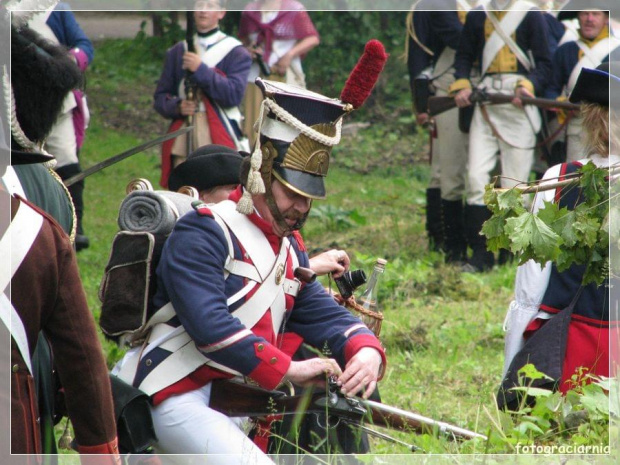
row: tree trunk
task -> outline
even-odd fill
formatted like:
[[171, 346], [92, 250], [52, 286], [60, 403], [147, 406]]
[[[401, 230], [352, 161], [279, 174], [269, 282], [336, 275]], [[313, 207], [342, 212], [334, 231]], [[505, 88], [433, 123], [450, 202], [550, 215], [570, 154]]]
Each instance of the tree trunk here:
[[160, 13], [154, 13], [151, 15], [152, 25], [152, 32], [154, 37], [163, 37], [164, 32], [163, 23], [163, 19]]

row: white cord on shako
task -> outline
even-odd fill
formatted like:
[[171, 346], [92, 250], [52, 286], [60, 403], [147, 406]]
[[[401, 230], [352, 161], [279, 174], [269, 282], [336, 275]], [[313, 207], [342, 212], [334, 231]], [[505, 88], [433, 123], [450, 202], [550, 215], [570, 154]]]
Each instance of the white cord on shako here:
[[[332, 147], [338, 144], [341, 140], [342, 118], [336, 123], [336, 134], [333, 136], [328, 136], [306, 125], [271, 99], [265, 98], [261, 104], [259, 117], [254, 127], [255, 134], [261, 134], [266, 107], [275, 114], [277, 118], [292, 127], [298, 130], [311, 139], [324, 145]], [[260, 143], [258, 139], [251, 157], [251, 169], [248, 177], [247, 186], [237, 206], [237, 211], [246, 215], [252, 213], [253, 209], [252, 194], [265, 194], [265, 185], [260, 173], [260, 168], [262, 164], [262, 155]]]

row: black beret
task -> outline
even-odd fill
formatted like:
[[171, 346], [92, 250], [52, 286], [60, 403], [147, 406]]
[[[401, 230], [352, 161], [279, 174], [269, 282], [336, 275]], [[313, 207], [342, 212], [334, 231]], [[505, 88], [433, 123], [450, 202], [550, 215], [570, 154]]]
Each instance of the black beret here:
[[578, 76], [577, 81], [569, 97], [569, 102], [576, 103], [587, 102], [597, 104], [604, 106], [609, 106], [610, 83], [615, 90], [620, 83], [620, 79], [614, 75], [610, 73], [609, 62], [604, 62], [595, 69], [587, 68], [583, 68]]
[[239, 176], [243, 156], [240, 152], [225, 146], [212, 144], [200, 147], [190, 154], [185, 161], [172, 170], [168, 182], [170, 190], [175, 191], [184, 186], [193, 186], [199, 191], [215, 187], [240, 183]]

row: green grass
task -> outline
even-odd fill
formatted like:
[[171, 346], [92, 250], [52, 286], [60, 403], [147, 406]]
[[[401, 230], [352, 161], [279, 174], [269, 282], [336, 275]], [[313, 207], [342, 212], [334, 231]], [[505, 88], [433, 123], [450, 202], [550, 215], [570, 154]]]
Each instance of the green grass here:
[[[387, 372], [380, 384], [382, 400], [386, 403], [492, 436], [488, 444], [471, 441], [460, 444], [433, 437], [391, 432], [394, 436], [422, 447], [428, 453], [514, 453], [516, 420], [503, 417], [501, 428], [497, 426], [494, 396], [500, 381], [503, 359], [503, 319], [512, 296], [515, 266], [507, 265], [483, 274], [461, 274], [457, 268], [444, 265], [441, 254], [429, 252], [424, 229], [424, 194], [429, 173], [426, 134], [412, 130], [411, 119], [377, 122], [353, 136], [346, 136], [334, 151], [327, 183], [329, 200], [314, 203], [312, 215], [304, 229], [305, 242], [311, 252], [337, 247], [346, 249], [352, 258], [352, 269], [363, 268], [368, 274], [376, 257], [389, 259], [380, 287], [379, 303], [385, 317], [381, 337], [388, 354]], [[152, 111], [150, 96], [159, 72], [160, 62], [144, 64], [133, 74], [125, 69], [133, 63], [118, 59], [131, 43], [126, 41], [108, 41], [97, 44], [97, 66], [89, 77], [89, 95], [93, 117], [82, 154], [82, 165], [86, 167], [156, 136], [165, 130], [167, 123]], [[125, 195], [125, 186], [136, 177], [148, 178], [156, 189], [160, 172], [158, 150], [151, 149], [87, 178], [85, 194], [85, 229], [91, 241], [91, 247], [77, 255], [91, 310], [98, 318], [100, 305], [97, 294], [117, 225], [118, 208]], [[574, 435], [544, 432], [525, 435], [523, 441], [556, 444], [570, 444]], [[591, 443], [606, 442], [606, 425], [592, 419], [578, 436], [584, 441], [588, 431], [596, 431]], [[373, 452], [394, 454], [409, 453], [405, 447], [372, 438]], [[102, 338], [109, 363], [113, 363], [121, 356], [121, 352]]]

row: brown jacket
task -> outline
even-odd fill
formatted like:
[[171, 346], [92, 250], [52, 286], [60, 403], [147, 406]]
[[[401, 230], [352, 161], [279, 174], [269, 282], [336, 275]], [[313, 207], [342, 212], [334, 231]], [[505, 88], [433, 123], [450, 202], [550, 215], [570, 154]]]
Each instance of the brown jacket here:
[[[38, 333], [43, 329], [52, 347], [55, 365], [65, 392], [68, 414], [73, 423], [79, 452], [90, 454], [114, 454], [108, 459], [110, 464], [116, 463], [118, 453], [114, 415], [108, 372], [96, 331], [93, 317], [88, 307], [79, 274], [75, 254], [68, 237], [54, 220], [36, 207], [28, 203], [44, 217], [43, 224], [26, 257], [14, 274], [11, 283], [11, 302], [24, 324], [31, 355], [36, 343]], [[14, 340], [11, 355], [12, 380], [11, 391], [11, 453], [36, 453], [42, 451], [37, 423], [37, 406], [33, 380]], [[13, 218], [24, 201], [11, 197], [11, 218]], [[6, 192], [0, 191], [0, 195], [6, 196]]]

